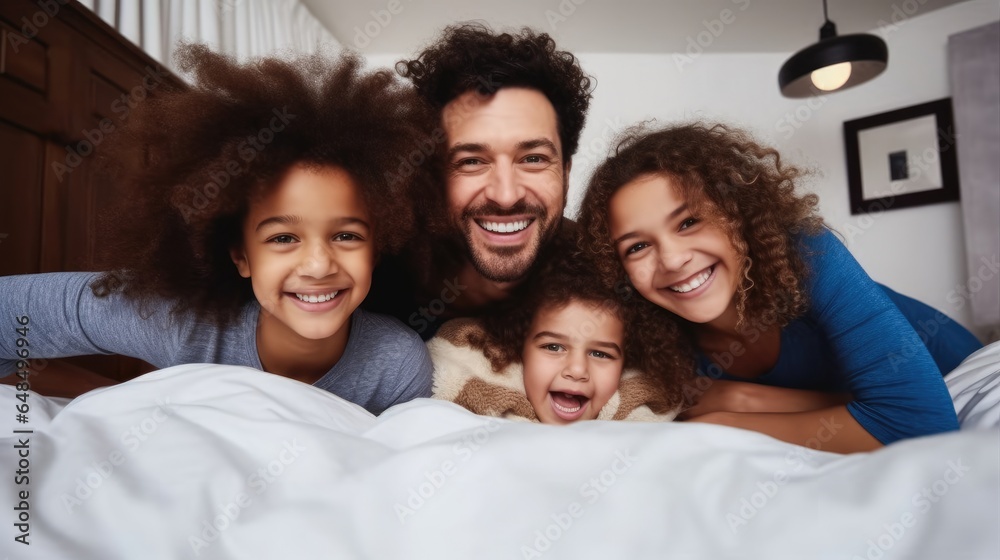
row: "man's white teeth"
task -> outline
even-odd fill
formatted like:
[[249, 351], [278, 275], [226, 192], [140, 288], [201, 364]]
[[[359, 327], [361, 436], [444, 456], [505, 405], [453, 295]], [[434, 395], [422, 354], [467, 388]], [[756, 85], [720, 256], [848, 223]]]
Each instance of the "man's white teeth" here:
[[487, 221], [478, 221], [479, 225], [488, 231], [496, 233], [511, 233], [520, 231], [526, 228], [530, 224], [530, 220], [523, 220], [519, 221], [502, 223]]
[[564, 407], [553, 401], [553, 405], [560, 411], [566, 413], [573, 413], [579, 411], [581, 407], [580, 405], [570, 408]]
[[336, 291], [331, 293], [323, 295], [307, 295], [296, 293], [296, 297], [302, 301], [309, 303], [320, 303], [328, 301], [334, 298], [340, 291]]
[[668, 287], [670, 290], [681, 293], [687, 293], [701, 286], [711, 275], [712, 269], [710, 268], [704, 271], [693, 279], [686, 283], [673, 285]]

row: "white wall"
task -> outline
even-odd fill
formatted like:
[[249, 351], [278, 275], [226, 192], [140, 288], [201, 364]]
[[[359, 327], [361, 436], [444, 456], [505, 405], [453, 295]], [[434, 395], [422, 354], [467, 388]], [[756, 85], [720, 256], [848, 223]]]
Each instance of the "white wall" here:
[[[827, 223], [845, 235], [848, 247], [874, 279], [940, 309], [981, 336], [984, 329], [973, 329], [968, 308], [949, 303], [948, 294], [967, 281], [960, 206], [950, 203], [889, 211], [874, 217], [859, 217], [850, 215], [842, 127], [844, 121], [950, 96], [945, 54], [948, 35], [1000, 19], [1000, 4], [994, 0], [965, 2], [926, 14], [919, 13], [891, 28], [868, 30], [884, 37], [890, 51], [888, 69], [872, 82], [821, 98], [794, 100], [783, 98], [777, 89], [777, 71], [790, 54], [712, 54], [711, 43], [697, 56], [577, 53], [585, 70], [598, 80], [588, 120], [573, 167], [566, 215], [575, 217], [587, 180], [595, 165], [606, 156], [610, 138], [627, 125], [654, 117], [660, 122], [697, 119], [718, 120], [749, 128], [761, 141], [777, 146], [790, 161], [816, 171], [803, 187], [820, 195], [820, 209]], [[390, 65], [406, 55], [370, 57], [372, 65]], [[863, 30], [839, 30], [844, 34]]]

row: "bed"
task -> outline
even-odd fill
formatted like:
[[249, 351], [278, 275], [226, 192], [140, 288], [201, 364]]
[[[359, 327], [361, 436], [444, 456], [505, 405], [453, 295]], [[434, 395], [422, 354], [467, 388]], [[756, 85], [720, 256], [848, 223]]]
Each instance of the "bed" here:
[[1000, 345], [994, 343], [971, 357], [947, 378], [964, 428], [959, 432], [901, 442], [872, 453], [841, 456], [781, 442], [760, 434], [720, 426], [678, 423], [585, 422], [561, 428], [476, 416], [451, 403], [424, 399], [397, 406], [378, 417], [323, 390], [246, 368], [212, 365], [187, 365], [157, 371], [117, 386], [93, 391], [71, 402], [28, 394], [28, 423], [16, 422], [15, 407], [21, 404], [13, 387], [0, 386], [0, 405], [7, 427], [0, 437], [0, 495], [5, 511], [3, 557], [47, 559], [312, 558], [476, 558], [890, 559], [895, 558], [987, 559], [1000, 557]]

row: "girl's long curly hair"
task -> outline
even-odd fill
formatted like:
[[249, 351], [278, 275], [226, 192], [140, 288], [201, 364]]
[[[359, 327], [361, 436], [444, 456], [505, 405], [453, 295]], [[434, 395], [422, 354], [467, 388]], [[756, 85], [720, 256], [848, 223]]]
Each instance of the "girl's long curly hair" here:
[[609, 286], [629, 282], [612, 242], [609, 224], [609, 202], [621, 187], [643, 176], [662, 175], [671, 180], [694, 214], [714, 221], [724, 229], [741, 260], [741, 281], [736, 300], [740, 326], [760, 322], [780, 328], [805, 312], [809, 303], [804, 285], [807, 272], [797, 237], [801, 234], [816, 234], [824, 225], [815, 210], [819, 198], [813, 194], [796, 194], [796, 181], [805, 174], [800, 168], [784, 164], [777, 150], [758, 144], [748, 132], [720, 124], [692, 123], [648, 131], [642, 125], [626, 131], [612, 156], [597, 168], [591, 179], [582, 204], [579, 221], [582, 245], [593, 260], [604, 283]]
[[265, 58], [243, 64], [200, 45], [186, 45], [176, 56], [181, 69], [194, 75], [196, 84], [183, 90], [157, 92], [132, 111], [125, 126], [110, 137], [103, 149], [104, 162], [119, 190], [118, 207], [105, 217], [98, 264], [106, 272], [91, 286], [97, 296], [117, 291], [144, 305], [163, 298], [174, 301], [174, 312], [192, 311], [198, 316], [225, 325], [254, 297], [248, 280], [240, 277], [230, 257], [230, 249], [242, 243], [242, 223], [252, 202], [270, 191], [293, 165], [332, 166], [346, 170], [357, 184], [372, 220], [376, 252], [395, 252], [412, 237], [415, 220], [410, 192], [434, 182], [437, 171], [432, 164], [411, 166], [405, 174], [396, 174], [399, 162], [426, 143], [435, 122], [432, 108], [389, 70], [364, 72], [362, 58], [349, 52], [333, 60], [317, 55], [290, 60]]
[[482, 320], [485, 333], [483, 338], [472, 337], [470, 344], [484, 352], [495, 372], [500, 371], [510, 365], [521, 361], [523, 348], [532, 323], [538, 313], [547, 309], [559, 309], [573, 302], [590, 306], [624, 322], [624, 368], [633, 368], [659, 383], [663, 395], [673, 406], [683, 403], [683, 389], [693, 377], [694, 367], [691, 351], [677, 321], [666, 311], [640, 297], [635, 297], [623, 286], [608, 288], [601, 283], [590, 260], [576, 248], [542, 264], [543, 268], [531, 279], [525, 299], [505, 312], [485, 316]]

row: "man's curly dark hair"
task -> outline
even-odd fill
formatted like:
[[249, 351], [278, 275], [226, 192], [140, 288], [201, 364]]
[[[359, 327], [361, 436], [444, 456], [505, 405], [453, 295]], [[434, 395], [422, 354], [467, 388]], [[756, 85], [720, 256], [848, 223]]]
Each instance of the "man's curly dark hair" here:
[[457, 97], [469, 91], [491, 94], [504, 87], [524, 87], [537, 90], [544, 94], [555, 109], [564, 162], [568, 162], [577, 149], [591, 98], [593, 80], [584, 73], [574, 55], [557, 49], [555, 42], [549, 35], [524, 28], [517, 34], [493, 32], [489, 27], [475, 22], [446, 27], [440, 37], [414, 59], [396, 63], [397, 72], [411, 81], [422, 96], [439, 110]]
[[623, 285], [613, 289], [603, 285], [595, 273], [592, 262], [579, 250], [574, 249], [546, 262], [531, 280], [527, 295], [520, 305], [509, 308], [506, 312], [484, 316], [481, 320], [486, 338], [469, 340], [473, 346], [482, 350], [496, 372], [521, 361], [523, 348], [534, 318], [541, 310], [562, 308], [572, 302], [589, 305], [621, 320], [624, 326], [624, 368], [634, 368], [659, 384], [663, 395], [671, 404], [678, 405], [683, 402], [682, 391], [686, 383], [693, 378], [695, 367], [691, 351], [677, 321], [670, 313], [640, 297], [634, 297]]
[[606, 285], [627, 282], [627, 276], [612, 242], [609, 224], [609, 203], [614, 194], [624, 185], [645, 175], [663, 175], [672, 180], [693, 213], [716, 221], [726, 232], [742, 263], [739, 274], [743, 279], [737, 293], [737, 308], [742, 326], [759, 322], [782, 327], [806, 311], [808, 302], [804, 285], [807, 272], [797, 239], [799, 234], [816, 234], [824, 225], [815, 210], [819, 198], [813, 194], [800, 195], [796, 191], [796, 182], [804, 173], [801, 169], [785, 164], [775, 149], [761, 145], [747, 132], [720, 124], [693, 123], [649, 130], [641, 125], [625, 132], [612, 156], [594, 171], [584, 197], [578, 222], [582, 241]]
[[143, 304], [165, 297], [175, 302], [174, 312], [191, 312], [224, 325], [253, 297], [250, 281], [240, 276], [230, 257], [230, 249], [242, 243], [242, 224], [252, 201], [267, 194], [293, 165], [332, 166], [345, 170], [355, 181], [372, 219], [376, 252], [399, 250], [412, 237], [415, 220], [409, 194], [416, 184], [431, 184], [437, 176], [433, 165], [415, 166], [405, 175], [392, 174], [400, 160], [423, 145], [435, 124], [434, 110], [389, 70], [364, 72], [362, 58], [347, 53], [334, 60], [317, 55], [288, 60], [265, 58], [243, 64], [200, 45], [185, 45], [176, 57], [181, 71], [194, 73], [195, 86], [152, 96], [131, 113], [125, 126], [109, 139], [102, 155], [119, 190], [119, 206], [104, 223], [98, 266], [107, 271], [91, 286], [97, 296], [117, 291]]

